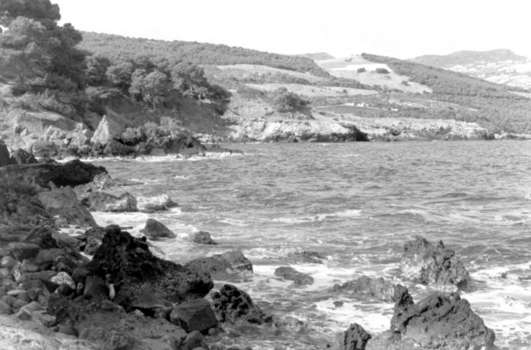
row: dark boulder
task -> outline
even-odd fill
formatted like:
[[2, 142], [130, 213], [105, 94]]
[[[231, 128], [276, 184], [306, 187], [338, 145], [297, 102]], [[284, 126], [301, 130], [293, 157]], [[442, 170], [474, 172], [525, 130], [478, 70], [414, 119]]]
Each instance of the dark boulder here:
[[11, 156], [7, 147], [0, 139], [0, 167], [6, 166], [8, 165], [15, 164], [16, 162]]
[[[88, 265], [89, 275], [97, 276], [113, 285], [115, 290], [114, 301], [128, 310], [134, 309], [136, 305], [142, 305], [146, 304], [163, 306], [169, 303], [178, 303], [186, 300], [203, 297], [209, 292], [213, 285], [210, 275], [192, 271], [180, 265], [155, 257], [150, 251], [146, 240], [132, 237], [129, 233], [123, 231], [117, 226], [108, 226], [101, 245], [96, 251], [92, 260]], [[151, 299], [145, 302], [146, 295]]]
[[397, 293], [397, 299], [391, 324], [390, 330], [379, 335], [370, 340], [367, 346], [367, 350], [381, 350], [385, 349], [396, 350], [409, 348], [449, 350], [484, 349], [493, 349], [494, 345], [495, 335], [493, 331], [486, 327], [482, 319], [472, 310], [468, 301], [461, 299], [457, 293], [450, 294], [434, 293], [416, 303], [413, 300], [405, 288], [401, 288]]
[[169, 316], [171, 322], [178, 325], [188, 332], [199, 331], [203, 333], [209, 330], [209, 329], [217, 327], [218, 322], [209, 302], [202, 298], [200, 298], [184, 302], [174, 307]]
[[63, 224], [74, 225], [85, 227], [96, 226], [96, 222], [86, 207], [80, 204], [75, 193], [71, 187], [64, 187], [62, 188], [57, 188], [47, 191], [43, 191], [38, 194], [38, 197], [44, 207], [52, 216], [57, 217], [65, 223]]
[[366, 348], [367, 342], [371, 339], [371, 335], [366, 331], [360, 325], [356, 324], [353, 324], [345, 331], [343, 341], [343, 350], [365, 350]]
[[426, 285], [437, 287], [442, 287], [455, 286], [459, 289], [464, 290], [469, 290], [472, 284], [470, 276], [462, 261], [455, 255], [455, 251], [445, 247], [441, 240], [435, 245], [421, 237], [416, 237], [415, 240], [407, 242], [404, 247], [400, 265], [403, 274], [407, 277]]
[[200, 231], [192, 234], [192, 240], [194, 243], [206, 245], [215, 245], [217, 244], [212, 238], [210, 233], [205, 231]]
[[245, 257], [241, 251], [230, 251], [225, 253], [214, 255], [210, 257], [199, 258], [191, 261], [184, 266], [193, 271], [200, 273], [209, 273], [214, 279], [232, 281], [244, 279], [253, 272], [252, 263]]
[[12, 153], [12, 157], [16, 163], [20, 165], [25, 164], [32, 164], [37, 163], [37, 161], [34, 156], [30, 153], [22, 149], [17, 149]]
[[333, 292], [344, 293], [351, 297], [364, 300], [368, 298], [380, 301], [389, 302], [395, 302], [395, 289], [399, 287], [381, 277], [379, 278], [371, 278], [366, 276], [362, 276], [354, 280], [341, 284], [336, 284], [332, 289]]
[[118, 196], [103, 192], [97, 191], [95, 192], [90, 192], [81, 194], [81, 203], [91, 211], [114, 212], [132, 212], [137, 211], [137, 201], [130, 193], [124, 193]]
[[212, 299], [215, 313], [220, 322], [224, 322], [235, 323], [239, 321], [245, 321], [250, 323], [259, 324], [268, 323], [272, 321], [272, 316], [265, 313], [257, 306], [253, 302], [250, 296], [233, 285], [225, 284], [220, 290], [212, 293]]
[[295, 285], [301, 286], [304, 285], [309, 285], [313, 284], [314, 280], [310, 275], [302, 273], [298, 271], [291, 267], [283, 266], [278, 268], [274, 271], [275, 276], [279, 277], [285, 280], [293, 281]]
[[174, 238], [177, 236], [163, 224], [156, 220], [151, 218], [146, 221], [144, 228], [140, 232], [145, 235], [145, 236], [152, 240], [158, 240], [168, 238]]

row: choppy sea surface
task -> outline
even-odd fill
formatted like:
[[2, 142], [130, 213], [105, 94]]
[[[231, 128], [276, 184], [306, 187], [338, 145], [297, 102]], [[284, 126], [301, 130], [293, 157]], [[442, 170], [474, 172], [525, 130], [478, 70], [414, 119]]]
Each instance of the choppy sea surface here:
[[[155, 243], [156, 249], [168, 259], [181, 263], [197, 257], [239, 248], [254, 263], [255, 272], [253, 279], [237, 284], [264, 308], [281, 318], [305, 322], [294, 331], [281, 334], [248, 334], [235, 338], [234, 342], [260, 349], [320, 349], [336, 341], [337, 334], [356, 321], [372, 333], [388, 329], [392, 313], [392, 304], [354, 298], [327, 291], [335, 284], [365, 275], [385, 278], [408, 285], [416, 300], [427, 292], [426, 288], [403, 280], [398, 269], [401, 251], [405, 241], [419, 234], [431, 240], [442, 240], [463, 259], [477, 285], [476, 291], [462, 294], [496, 334], [496, 344], [503, 349], [531, 349], [531, 142], [468, 142], [345, 143], [341, 144], [240, 144], [227, 146], [244, 151], [243, 155], [220, 154], [208, 157], [177, 161], [174, 157], [94, 161], [106, 167], [113, 177], [139, 182], [122, 190], [138, 195], [168, 194], [180, 204], [178, 209], [152, 214], [133, 213], [123, 214], [94, 213], [99, 224], [116, 223], [133, 227], [131, 231], [137, 234], [149, 216], [158, 219], [177, 233], [178, 239]], [[306, 287], [296, 287], [273, 276], [275, 268], [289, 263], [298, 270], [312, 275], [316, 283]], [[289, 253], [304, 251], [317, 251], [326, 257], [324, 264], [293, 263]], [[189, 234], [198, 230], [208, 230], [220, 244], [216, 246], [200, 246], [189, 242]]]

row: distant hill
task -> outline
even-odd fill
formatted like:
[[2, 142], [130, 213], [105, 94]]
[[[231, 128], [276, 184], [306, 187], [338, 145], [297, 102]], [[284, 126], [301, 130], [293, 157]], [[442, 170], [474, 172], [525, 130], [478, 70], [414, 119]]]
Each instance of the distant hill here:
[[410, 60], [418, 63], [443, 68], [463, 73], [493, 82], [527, 89], [531, 89], [531, 60], [523, 56], [518, 55], [509, 50], [503, 49], [498, 50], [484, 51], [461, 51], [446, 55], [437, 55], [421, 56]]
[[458, 65], [462, 65], [475, 64], [479, 62], [490, 62], [513, 61], [525, 62], [527, 58], [516, 54], [510, 50], [506, 49], [495, 49], [497, 50], [483, 51], [460, 51], [445, 55], [426, 55], [413, 58], [412, 61], [423, 64], [437, 67], [446, 68]]
[[312, 59], [313, 60], [323, 60], [334, 59], [335, 57], [325, 52], [320, 52], [316, 53], [309, 53], [300, 55], [300, 56]]
[[122, 58], [128, 59], [143, 56], [168, 59], [170, 61], [186, 61], [196, 64], [209, 65], [251, 64], [262, 65], [301, 72], [307, 72], [320, 76], [329, 75], [310, 58], [299, 56], [291, 56], [271, 53], [231, 46], [205, 43], [178, 41], [167, 41], [138, 38], [132, 38], [116, 35], [84, 32], [80, 47], [95, 54], [115, 59]]

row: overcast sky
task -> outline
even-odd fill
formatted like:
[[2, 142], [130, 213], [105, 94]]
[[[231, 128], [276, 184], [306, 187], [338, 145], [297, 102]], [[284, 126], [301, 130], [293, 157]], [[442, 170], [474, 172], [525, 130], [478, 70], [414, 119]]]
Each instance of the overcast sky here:
[[70, 22], [77, 28], [83, 30], [159, 39], [197, 41], [224, 44], [287, 54], [325, 51], [337, 56], [367, 52], [405, 58], [426, 54], [443, 54], [458, 50], [485, 50], [499, 48], [508, 48], [531, 58], [531, 1], [527, 0], [366, 0], [362, 1], [348, 0], [159, 0], [51, 0], [60, 5], [64, 22]]

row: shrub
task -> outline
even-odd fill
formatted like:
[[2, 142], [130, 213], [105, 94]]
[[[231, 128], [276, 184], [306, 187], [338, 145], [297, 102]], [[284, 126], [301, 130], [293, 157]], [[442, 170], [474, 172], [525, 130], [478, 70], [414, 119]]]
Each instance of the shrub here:
[[276, 90], [272, 93], [273, 104], [276, 110], [280, 112], [306, 112], [311, 102], [307, 100], [294, 93], [287, 90], [287, 89], [283, 87]]

